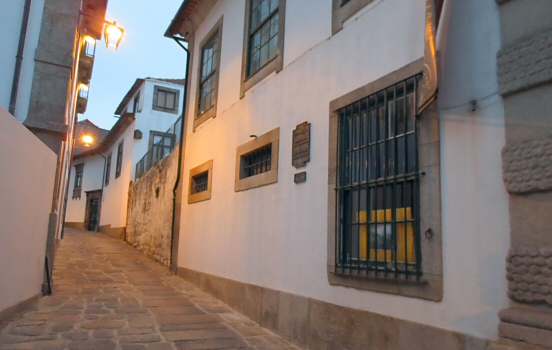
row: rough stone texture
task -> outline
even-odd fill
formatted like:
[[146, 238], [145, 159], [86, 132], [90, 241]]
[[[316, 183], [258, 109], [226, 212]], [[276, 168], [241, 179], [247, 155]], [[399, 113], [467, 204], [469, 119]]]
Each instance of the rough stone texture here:
[[150, 257], [168, 266], [170, 262], [173, 198], [173, 190], [177, 174], [179, 150], [176, 146], [169, 156], [159, 162], [130, 186], [129, 193], [128, 211], [126, 231], [126, 241]]
[[552, 247], [511, 247], [506, 258], [507, 264], [508, 294], [509, 298], [520, 302], [531, 303], [541, 303], [545, 302], [552, 305]]
[[502, 151], [503, 167], [503, 177], [506, 188], [511, 194], [518, 194], [549, 190], [552, 189], [552, 137], [546, 137], [544, 138], [536, 139], [512, 144], [505, 146]]
[[191, 284], [169, 273], [167, 268], [154, 261], [127, 244], [103, 234], [65, 229], [65, 235], [56, 252], [56, 262], [53, 276], [54, 295], [41, 298], [25, 309], [16, 313], [4, 322], [0, 322], [0, 350], [164, 350], [187, 349], [221, 349], [280, 350], [299, 349], [243, 316], [238, 314], [218, 300], [203, 292]]
[[504, 96], [550, 82], [552, 81], [552, 29], [548, 31], [520, 40], [502, 49], [497, 55], [498, 73], [499, 93]]

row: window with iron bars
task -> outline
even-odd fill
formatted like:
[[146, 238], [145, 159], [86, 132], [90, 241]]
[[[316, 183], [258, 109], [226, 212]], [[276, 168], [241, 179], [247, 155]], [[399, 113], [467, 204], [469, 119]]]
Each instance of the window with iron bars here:
[[270, 171], [271, 170], [272, 156], [272, 143], [262, 147], [244, 155], [241, 158], [242, 170], [240, 179], [246, 178]]
[[191, 194], [201, 193], [202, 192], [207, 191], [208, 187], [209, 173], [209, 171], [206, 171], [191, 177], [193, 178], [192, 179]]
[[417, 147], [416, 92], [420, 74], [338, 110], [338, 141], [336, 207], [336, 273], [360, 274], [364, 270], [366, 274], [387, 277], [420, 279], [421, 273], [419, 182], [419, 163]]

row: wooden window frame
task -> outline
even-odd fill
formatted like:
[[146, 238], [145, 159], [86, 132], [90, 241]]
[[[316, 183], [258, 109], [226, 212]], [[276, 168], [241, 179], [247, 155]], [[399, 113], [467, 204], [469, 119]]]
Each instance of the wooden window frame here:
[[[158, 111], [166, 112], [167, 113], [178, 114], [179, 107], [180, 101], [180, 90], [166, 87], [164, 86], [154, 85], [154, 89], [152, 109]], [[175, 101], [174, 108], [167, 108], [159, 107], [157, 104], [158, 95], [159, 91], [174, 93], [175, 95]]]
[[117, 154], [116, 167], [115, 178], [118, 178], [121, 174], [122, 170], [122, 166], [124, 151], [124, 139], [118, 144], [117, 149]]
[[[84, 163], [82, 163], [74, 165], [75, 169], [74, 185], [72, 198], [74, 199], [76, 198], [80, 199], [82, 194], [83, 175], [84, 173]], [[77, 185], [78, 178], [80, 173], [80, 185]]]
[[[199, 50], [197, 74], [196, 96], [195, 101], [195, 110], [193, 125], [193, 131], [195, 131], [197, 127], [209, 119], [216, 117], [217, 109], [220, 68], [222, 44], [223, 32], [223, 17], [221, 17], [201, 42], [199, 46]], [[217, 55], [215, 62], [216, 66], [213, 77], [214, 93], [214, 105], [211, 107], [201, 115], [199, 113], [199, 108], [201, 84], [201, 73], [203, 66], [203, 47], [216, 35], [218, 36]]]
[[108, 186], [109, 184], [111, 170], [112, 158], [112, 152], [110, 152], [110, 153], [106, 159], [106, 167], [104, 176], [105, 176], [104, 182], [104, 186]]
[[279, 0], [278, 10], [279, 14], [278, 31], [278, 44], [276, 57], [269, 62], [254, 73], [248, 76], [247, 73], [247, 69], [249, 62], [249, 48], [250, 28], [251, 6], [252, 0], [247, 0], [245, 10], [244, 32], [241, 81], [240, 90], [240, 98], [245, 97], [245, 92], [251, 88], [266, 77], [273, 72], [279, 73], [283, 68], [284, 52], [285, 30], [286, 0]]

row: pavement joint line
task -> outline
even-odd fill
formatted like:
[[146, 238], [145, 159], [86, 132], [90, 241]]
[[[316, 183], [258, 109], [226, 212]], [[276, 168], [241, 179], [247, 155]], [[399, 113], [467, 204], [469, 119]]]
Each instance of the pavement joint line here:
[[[227, 348], [226, 344], [240, 342], [249, 349], [300, 349], [275, 334], [250, 320], [219, 300], [179, 277], [169, 274], [167, 267], [145, 255], [132, 246], [103, 234], [66, 229], [66, 238], [61, 241], [56, 252], [56, 261], [53, 273], [54, 295], [40, 298], [0, 324], [0, 349], [41, 349], [47, 342], [52, 349], [122, 350], [132, 348], [155, 349], [156, 344], [167, 344], [173, 350], [178, 350], [177, 342], [206, 341], [221, 345], [220, 349]], [[184, 339], [171, 341], [165, 336], [170, 329], [177, 329]], [[234, 315], [235, 321], [227, 315]], [[209, 320], [209, 315], [217, 317]]]

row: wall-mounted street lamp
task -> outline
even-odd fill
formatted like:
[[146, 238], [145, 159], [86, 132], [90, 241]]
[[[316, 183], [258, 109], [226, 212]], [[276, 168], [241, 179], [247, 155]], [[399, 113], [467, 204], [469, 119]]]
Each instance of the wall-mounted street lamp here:
[[82, 140], [84, 144], [86, 147], [90, 147], [90, 146], [94, 141], [93, 137], [89, 135], [84, 135], [82, 138]]
[[[106, 179], [106, 175], [107, 159], [98, 149], [92, 149], [89, 151], [93, 152], [92, 151], [96, 154], [101, 156], [104, 160], [104, 165], [102, 178], [100, 204], [98, 219], [97, 227], [96, 231], [99, 232], [100, 228], [101, 217], [103, 198], [103, 192]], [[89, 147], [94, 143], [100, 144], [100, 142], [94, 140], [94, 139], [91, 135], [85, 134], [84, 134], [81, 139], [81, 140], [85, 146], [85, 147]]]
[[104, 31], [104, 35], [107, 49], [113, 50], [117, 50], [122, 39], [124, 34], [124, 30], [116, 25], [116, 22], [111, 23], [106, 21], [106, 25]]

